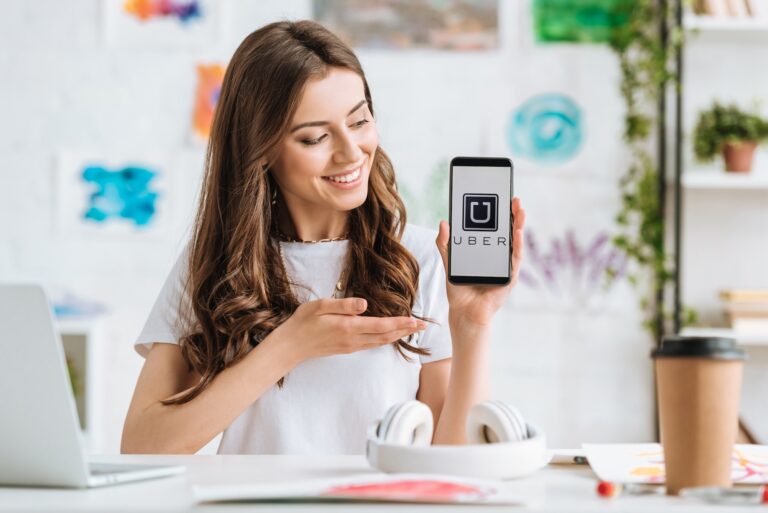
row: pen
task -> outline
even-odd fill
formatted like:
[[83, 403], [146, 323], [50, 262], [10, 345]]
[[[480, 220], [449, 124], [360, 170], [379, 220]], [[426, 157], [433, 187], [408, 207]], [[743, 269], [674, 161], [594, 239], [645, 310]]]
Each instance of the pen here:
[[634, 483], [615, 483], [607, 481], [600, 481], [597, 486], [596, 492], [600, 497], [607, 498], [612, 498], [621, 495], [652, 495], [663, 494], [666, 489], [662, 486], [658, 485]]
[[733, 488], [711, 487], [699, 487], [685, 488], [680, 491], [680, 496], [686, 498], [691, 498], [710, 503], [745, 504], [764, 504], [768, 503], [768, 487], [764, 486], [757, 488]]

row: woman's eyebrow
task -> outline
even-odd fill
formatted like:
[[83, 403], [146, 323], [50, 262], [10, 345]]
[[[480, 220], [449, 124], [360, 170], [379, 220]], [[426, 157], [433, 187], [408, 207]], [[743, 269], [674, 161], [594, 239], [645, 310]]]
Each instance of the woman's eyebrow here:
[[[302, 123], [291, 128], [290, 133], [292, 133], [295, 131], [304, 127], [313, 126], [322, 126], [330, 123], [327, 121], [313, 121], [311, 122]], [[360, 108], [368, 102], [364, 99], [357, 104], [348, 112], [347, 116], [351, 115]]]

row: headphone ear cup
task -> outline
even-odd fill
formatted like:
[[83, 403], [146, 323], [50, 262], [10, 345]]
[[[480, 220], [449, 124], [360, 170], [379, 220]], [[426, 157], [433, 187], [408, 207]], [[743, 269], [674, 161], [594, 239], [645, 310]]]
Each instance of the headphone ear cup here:
[[431, 444], [433, 429], [433, 414], [427, 405], [415, 400], [393, 405], [387, 412], [376, 430], [377, 437], [381, 443], [404, 445], [427, 446]]
[[487, 401], [473, 406], [469, 413], [467, 423], [467, 430], [468, 442], [472, 444], [498, 443], [522, 441], [528, 438], [528, 430], [525, 422], [519, 411], [510, 405], [500, 401]]

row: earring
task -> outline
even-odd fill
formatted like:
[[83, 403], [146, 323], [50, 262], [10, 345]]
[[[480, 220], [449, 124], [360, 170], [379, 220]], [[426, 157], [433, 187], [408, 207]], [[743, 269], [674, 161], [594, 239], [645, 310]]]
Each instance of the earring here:
[[272, 196], [271, 204], [274, 205], [277, 203], [277, 188], [273, 189]]

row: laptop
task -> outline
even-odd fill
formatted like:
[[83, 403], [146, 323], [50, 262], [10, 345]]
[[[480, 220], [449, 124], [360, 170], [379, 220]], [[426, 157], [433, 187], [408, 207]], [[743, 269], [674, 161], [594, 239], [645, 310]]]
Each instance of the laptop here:
[[0, 486], [40, 486], [86, 488], [180, 474], [186, 469], [182, 466], [169, 466], [126, 464], [89, 464], [67, 369], [63, 346], [54, 324], [51, 307], [42, 288], [37, 285], [0, 285], [0, 353], [2, 360], [0, 367]]

